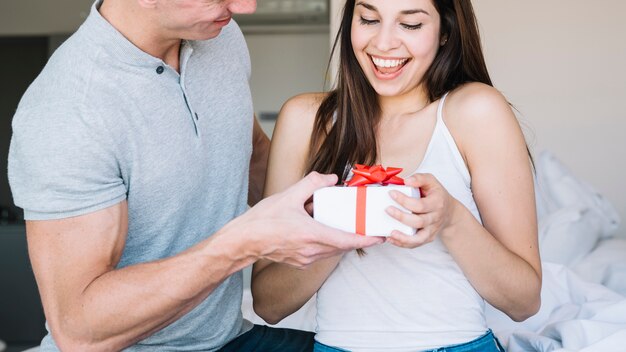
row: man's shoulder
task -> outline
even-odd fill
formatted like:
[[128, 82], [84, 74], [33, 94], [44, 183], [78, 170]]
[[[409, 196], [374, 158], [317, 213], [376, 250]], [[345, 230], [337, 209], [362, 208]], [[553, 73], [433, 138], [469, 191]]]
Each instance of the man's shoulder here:
[[67, 40], [52, 54], [47, 63], [37, 77], [31, 84], [20, 101], [19, 109], [50, 109], [53, 105], [59, 108], [75, 106], [71, 102], [77, 102], [81, 100], [89, 83], [89, 78], [96, 67], [95, 59], [99, 54], [94, 48], [83, 45], [73, 36]]
[[97, 81], [91, 72], [92, 66], [74, 61], [67, 62], [64, 52], [60, 52], [57, 56], [51, 58], [40, 74], [28, 88], [18, 104], [12, 123], [14, 133], [32, 138], [43, 138], [54, 140], [62, 140], [70, 136], [81, 139], [86, 129], [100, 128], [103, 110], [98, 107], [105, 103], [93, 99], [94, 93], [93, 81]]

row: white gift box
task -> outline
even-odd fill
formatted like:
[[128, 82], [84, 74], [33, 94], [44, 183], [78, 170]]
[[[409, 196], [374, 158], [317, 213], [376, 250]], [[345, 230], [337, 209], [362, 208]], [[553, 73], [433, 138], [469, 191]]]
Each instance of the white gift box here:
[[398, 191], [412, 197], [420, 198], [419, 190], [409, 186], [391, 185], [383, 186], [373, 185], [358, 187], [346, 187], [338, 186], [319, 189], [314, 194], [314, 219], [326, 225], [348, 232], [357, 233], [368, 236], [389, 236], [394, 229], [409, 235], [415, 234], [415, 229], [402, 223], [388, 215], [384, 209], [393, 206], [408, 213], [409, 211], [402, 207], [392, 199], [389, 193], [392, 190]]

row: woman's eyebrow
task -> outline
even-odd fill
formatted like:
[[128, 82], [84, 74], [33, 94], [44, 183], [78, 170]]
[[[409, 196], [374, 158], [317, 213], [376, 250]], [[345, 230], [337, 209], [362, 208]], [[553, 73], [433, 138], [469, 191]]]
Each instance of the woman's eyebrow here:
[[360, 1], [356, 3], [356, 6], [362, 6], [369, 10], [373, 11], [378, 12], [377, 8], [374, 6], [370, 4]]
[[406, 15], [414, 14], [419, 13], [423, 13], [429, 16], [431, 15], [426, 11], [422, 9], [412, 9], [410, 10], [404, 10], [400, 12], [401, 14]]
[[[431, 15], [426, 11], [422, 9], [410, 9], [408, 10], [402, 10], [400, 13], [403, 15], [409, 15], [419, 13], [423, 13], [429, 16]], [[369, 10], [376, 12], [378, 12], [377, 8], [374, 6], [370, 4], [360, 1], [356, 3], [356, 6], [362, 6]]]

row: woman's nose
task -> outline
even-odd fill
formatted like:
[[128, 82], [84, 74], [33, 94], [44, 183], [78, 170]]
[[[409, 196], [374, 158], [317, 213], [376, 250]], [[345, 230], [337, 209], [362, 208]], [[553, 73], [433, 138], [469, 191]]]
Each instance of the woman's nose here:
[[400, 45], [400, 41], [397, 36], [396, 29], [393, 25], [381, 25], [375, 35], [372, 42], [376, 48], [382, 52], [387, 52], [392, 50], [396, 48]]

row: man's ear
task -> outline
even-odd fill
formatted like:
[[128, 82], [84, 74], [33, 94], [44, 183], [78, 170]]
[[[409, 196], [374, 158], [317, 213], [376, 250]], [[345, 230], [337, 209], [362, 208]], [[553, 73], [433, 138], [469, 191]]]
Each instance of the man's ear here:
[[159, 0], [137, 0], [138, 5], [143, 8], [152, 9], [156, 7]]

